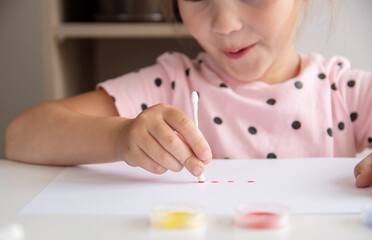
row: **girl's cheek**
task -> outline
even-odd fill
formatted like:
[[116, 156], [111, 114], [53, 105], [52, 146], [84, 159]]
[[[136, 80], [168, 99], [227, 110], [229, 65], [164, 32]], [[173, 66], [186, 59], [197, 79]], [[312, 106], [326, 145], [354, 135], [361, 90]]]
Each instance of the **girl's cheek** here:
[[202, 38], [204, 38], [203, 35], [205, 35], [208, 31], [205, 21], [203, 19], [195, 17], [193, 19], [191, 15], [191, 19], [187, 18], [184, 20], [184, 24], [187, 29], [194, 39], [199, 40]]

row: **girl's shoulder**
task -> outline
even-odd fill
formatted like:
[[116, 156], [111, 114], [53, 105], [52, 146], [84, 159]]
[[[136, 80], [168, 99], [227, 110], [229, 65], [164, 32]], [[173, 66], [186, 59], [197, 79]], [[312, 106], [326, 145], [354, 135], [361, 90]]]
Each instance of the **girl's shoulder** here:
[[[320, 80], [328, 80], [330, 83], [332, 88], [337, 88], [336, 84], [340, 84], [345, 81], [347, 85], [350, 80], [364, 82], [364, 84], [371, 84], [372, 78], [372, 72], [355, 68], [353, 68], [349, 59], [343, 56], [337, 55], [327, 58], [322, 55], [318, 53], [311, 53], [307, 55], [301, 55], [302, 61], [302, 69], [306, 71], [307, 70], [311, 70], [308, 72], [312, 72], [316, 71], [318, 73], [317, 75]], [[351, 83], [348, 84], [351, 85]]]
[[347, 58], [343, 56], [336, 55], [329, 58], [327, 58], [322, 55], [318, 53], [311, 53], [307, 55], [301, 55], [302, 62], [303, 68], [315, 68], [324, 73], [325, 74], [331, 75], [333, 73], [338, 73], [349, 70], [351, 68], [351, 64], [348, 58]]
[[[303, 72], [314, 86], [318, 86], [316, 93], [320, 97], [326, 96], [332, 108], [332, 116], [335, 121], [335, 128], [344, 132], [337, 131], [340, 137], [338, 142], [346, 141], [346, 130], [350, 125], [353, 130], [356, 148], [359, 151], [367, 147], [371, 147], [370, 137], [372, 133], [371, 123], [372, 123], [371, 111], [372, 107], [372, 77], [372, 72], [352, 67], [348, 58], [341, 56], [333, 56], [328, 59], [317, 53], [312, 53], [303, 57]], [[342, 129], [336, 125], [342, 123]], [[335, 131], [333, 137], [337, 137]], [[342, 121], [338, 123], [341, 119]]]

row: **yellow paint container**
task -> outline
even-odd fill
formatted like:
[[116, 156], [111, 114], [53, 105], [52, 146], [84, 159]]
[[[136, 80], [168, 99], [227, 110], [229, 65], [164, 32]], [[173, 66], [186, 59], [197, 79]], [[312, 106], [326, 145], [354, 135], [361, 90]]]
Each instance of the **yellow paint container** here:
[[150, 218], [151, 225], [157, 228], [162, 229], [181, 229], [196, 228], [204, 226], [206, 221], [205, 211], [203, 207], [194, 205], [184, 204], [177, 205], [160, 205], [153, 207], [151, 211]]

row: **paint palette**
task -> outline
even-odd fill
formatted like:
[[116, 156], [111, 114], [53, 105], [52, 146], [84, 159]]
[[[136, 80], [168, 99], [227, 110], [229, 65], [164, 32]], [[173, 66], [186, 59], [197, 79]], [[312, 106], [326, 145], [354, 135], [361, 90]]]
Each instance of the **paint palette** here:
[[287, 226], [289, 223], [290, 215], [290, 211], [288, 207], [282, 205], [265, 203], [258, 204], [246, 204], [240, 205], [236, 208], [234, 221], [236, 225], [242, 228], [263, 229], [281, 228]]
[[362, 207], [362, 219], [365, 226], [370, 227], [372, 228], [372, 204], [367, 204]]
[[206, 215], [205, 210], [202, 206], [187, 204], [174, 204], [172, 205], [158, 205], [152, 208], [150, 218], [151, 225], [157, 228], [162, 229], [185, 229], [196, 228], [204, 226], [206, 221]]

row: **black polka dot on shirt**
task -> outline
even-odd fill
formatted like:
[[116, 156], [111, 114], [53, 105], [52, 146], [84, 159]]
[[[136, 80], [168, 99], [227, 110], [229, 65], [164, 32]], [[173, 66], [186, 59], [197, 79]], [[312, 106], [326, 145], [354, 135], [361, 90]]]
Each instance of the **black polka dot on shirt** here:
[[143, 110], [146, 110], [148, 107], [144, 102], [141, 106], [142, 111]]
[[111, 97], [114, 103], [115, 101], [116, 103], [116, 98], [113, 96], [111, 96]]
[[269, 153], [267, 156], [267, 158], [272, 159], [276, 159], [277, 158], [276, 154], [273, 153]]
[[155, 81], [155, 85], [158, 87], [160, 87], [162, 83], [162, 80], [160, 78], [156, 78]]
[[222, 119], [219, 117], [215, 117], [214, 120], [215, 123], [219, 125], [223, 124], [222, 123]]
[[327, 133], [331, 138], [333, 135], [333, 133], [331, 128], [329, 128], [327, 129]]
[[295, 87], [298, 89], [302, 89], [303, 85], [304, 84], [300, 81], [296, 81], [295, 83]]
[[358, 117], [358, 114], [355, 112], [354, 112], [350, 114], [350, 118], [352, 122], [356, 121]]
[[331, 89], [336, 91], [337, 89], [337, 87], [335, 83], [334, 82], [331, 86]]
[[341, 62], [340, 61], [337, 65], [341, 68], [343, 67], [343, 63]]
[[369, 137], [368, 139], [368, 143], [371, 144], [372, 144], [372, 137]]
[[271, 98], [272, 99], [268, 99], [266, 103], [270, 105], [275, 105], [276, 101], [275, 99]]
[[175, 88], [175, 81], [172, 81], [171, 86], [174, 91]]
[[298, 121], [294, 121], [292, 124], [292, 128], [296, 130], [300, 129], [301, 127], [301, 123]]
[[349, 86], [347, 87], [353, 88], [355, 85], [355, 80], [352, 80], [348, 81], [347, 85]]
[[248, 130], [249, 133], [253, 135], [257, 134], [257, 129], [254, 127], [249, 127]]
[[324, 73], [320, 73], [319, 75], [318, 73], [318, 78], [322, 80], [326, 78], [326, 75]]
[[185, 72], [186, 76], [189, 76], [190, 74], [190, 68], [187, 68]]
[[219, 87], [224, 88], [228, 88], [228, 87], [225, 83], [221, 83], [219, 86]]
[[344, 122], [339, 122], [338, 125], [338, 129], [342, 131], [343, 129], [344, 131], [345, 126]]

